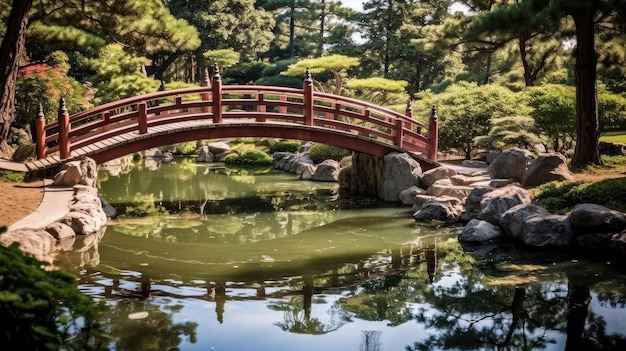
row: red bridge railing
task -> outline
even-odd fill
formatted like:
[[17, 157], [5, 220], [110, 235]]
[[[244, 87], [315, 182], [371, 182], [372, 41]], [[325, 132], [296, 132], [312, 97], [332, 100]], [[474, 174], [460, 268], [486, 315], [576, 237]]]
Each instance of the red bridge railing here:
[[206, 80], [201, 86], [167, 91], [161, 91], [108, 103], [70, 116], [62, 98], [57, 120], [47, 124], [41, 112], [34, 127], [38, 159], [58, 152], [61, 159], [69, 159], [72, 151], [103, 140], [111, 139], [128, 132], [147, 134], [150, 127], [194, 120], [205, 120], [209, 123], [219, 124], [239, 121], [252, 121], [260, 123], [292, 123], [319, 128], [325, 128], [366, 137], [378, 142], [382, 142], [410, 152], [420, 153], [432, 160], [437, 160], [438, 120], [434, 105], [427, 125], [415, 119], [409, 102], [404, 114], [370, 103], [346, 97], [314, 91], [311, 75], [307, 72], [302, 89], [268, 86], [244, 85], [223, 86], [218, 71], [210, 82]]

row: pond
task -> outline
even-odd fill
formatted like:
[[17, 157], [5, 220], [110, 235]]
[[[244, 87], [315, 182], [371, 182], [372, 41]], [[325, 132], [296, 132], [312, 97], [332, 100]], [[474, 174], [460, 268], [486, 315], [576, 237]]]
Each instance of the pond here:
[[57, 264], [78, 274], [80, 290], [111, 307], [103, 321], [112, 338], [111, 350], [579, 350], [626, 350], [626, 272], [611, 262], [594, 262], [556, 252], [530, 252], [508, 244], [463, 248], [456, 239], [458, 228], [436, 228], [414, 223], [410, 208], [364, 199], [342, 199], [336, 195], [336, 184], [298, 181], [293, 175], [269, 169], [230, 168], [219, 164], [196, 164], [193, 160], [179, 159], [164, 165], [141, 160], [124, 169], [100, 169], [100, 194], [121, 213], [153, 212], [149, 217], [112, 220], [103, 233], [82, 238], [67, 252], [60, 256]]

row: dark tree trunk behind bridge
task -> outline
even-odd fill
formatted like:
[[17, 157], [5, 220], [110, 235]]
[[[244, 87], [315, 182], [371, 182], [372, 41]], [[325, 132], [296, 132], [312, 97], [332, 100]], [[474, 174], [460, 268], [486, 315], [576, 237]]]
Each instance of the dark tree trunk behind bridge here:
[[7, 142], [10, 127], [15, 119], [15, 86], [19, 65], [19, 61], [24, 49], [26, 32], [28, 21], [28, 14], [32, 5], [32, 0], [14, 0], [12, 6], [6, 25], [7, 30], [0, 46], [0, 120], [2, 124], [0, 126], [0, 156], [9, 157], [10, 148]]
[[576, 28], [576, 40], [577, 40], [575, 69], [576, 93], [576, 144], [572, 162], [573, 167], [580, 168], [592, 164], [602, 164], [598, 148], [600, 135], [598, 109], [596, 77], [597, 73], [597, 60], [594, 41], [594, 18], [598, 5], [598, 0], [579, 0], [572, 5], [569, 12], [573, 18]]

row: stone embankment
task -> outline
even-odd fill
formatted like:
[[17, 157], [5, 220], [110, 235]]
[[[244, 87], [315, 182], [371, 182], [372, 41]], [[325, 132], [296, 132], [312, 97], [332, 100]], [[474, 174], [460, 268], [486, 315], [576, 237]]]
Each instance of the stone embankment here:
[[[72, 248], [77, 235], [93, 235], [99, 239], [104, 232], [108, 218], [114, 216], [114, 210], [98, 196], [98, 190], [96, 186], [97, 176], [97, 170], [95, 160], [88, 158], [84, 158], [79, 161], [73, 161], [66, 163], [54, 177], [53, 185], [63, 188], [72, 187], [73, 193], [68, 203], [59, 203], [54, 205], [67, 209], [67, 213], [57, 220], [42, 227], [31, 228], [23, 226], [0, 235], [0, 245], [8, 246], [14, 243], [18, 243], [22, 251], [43, 262], [52, 263], [54, 252], [68, 250]], [[86, 240], [83, 245], [89, 245], [93, 241]]]
[[[517, 241], [527, 246], [537, 248], [576, 249], [587, 252], [595, 251], [615, 257], [626, 258], [626, 214], [595, 204], [580, 204], [567, 215], [556, 215], [532, 203], [531, 194], [525, 189], [551, 181], [573, 179], [563, 156], [557, 153], [548, 153], [533, 159], [528, 151], [514, 148], [503, 152], [490, 152], [485, 161], [466, 161], [463, 166], [445, 165], [423, 172], [418, 163], [406, 154], [392, 153], [377, 161], [372, 158], [358, 156], [358, 163], [368, 163], [367, 167], [355, 166], [354, 156], [352, 165], [341, 167], [336, 163], [327, 181], [339, 181], [340, 192], [357, 193], [373, 195], [387, 202], [400, 202], [413, 208], [415, 221], [422, 222], [461, 225], [459, 241], [480, 244], [509, 240]], [[304, 152], [297, 154], [274, 154], [275, 168], [282, 169], [299, 175], [301, 179], [313, 179], [308, 176], [317, 172], [317, 167]]]

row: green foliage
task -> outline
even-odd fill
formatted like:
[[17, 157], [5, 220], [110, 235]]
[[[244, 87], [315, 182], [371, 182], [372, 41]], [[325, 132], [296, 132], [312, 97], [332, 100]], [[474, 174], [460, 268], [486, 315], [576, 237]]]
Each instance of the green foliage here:
[[552, 182], [541, 185], [536, 189], [537, 193], [535, 200], [537, 204], [554, 213], [565, 213], [572, 209], [575, 205], [583, 203], [596, 203], [620, 211], [626, 211], [626, 204], [624, 200], [626, 197], [626, 178], [619, 178], [617, 179], [609, 179], [596, 182]]
[[277, 152], [297, 152], [302, 144], [302, 142], [297, 140], [284, 140], [276, 142], [274, 145], [273, 144], [270, 148], [269, 153], [271, 154]]
[[446, 89], [444, 93], [435, 96], [435, 103], [438, 109], [440, 149], [453, 148], [463, 150], [466, 158], [471, 158], [473, 150], [478, 146], [475, 140], [476, 137], [487, 135], [492, 126], [491, 119], [515, 115], [523, 115], [528, 112], [524, 105], [520, 103], [520, 97], [505, 87], [491, 85], [479, 86], [474, 83], [461, 82], [452, 85]]
[[229, 49], [225, 49], [209, 50], [204, 52], [203, 56], [207, 65], [217, 64], [220, 69], [230, 67], [236, 64], [240, 61], [240, 54], [232, 49], [230, 47]]
[[170, 145], [165, 146], [161, 149], [166, 152], [170, 152], [175, 155], [193, 155], [197, 154], [197, 146], [195, 140], [186, 142]]
[[133, 200], [134, 205], [125, 207], [124, 214], [127, 217], [142, 217], [163, 215], [168, 214], [164, 207], [156, 205], [156, 200], [153, 194], [137, 194]]
[[598, 94], [599, 114], [600, 127], [602, 131], [626, 129], [626, 98], [620, 95], [607, 92], [602, 92]]
[[534, 133], [535, 127], [533, 118], [524, 116], [505, 116], [507, 117], [495, 118], [490, 121], [493, 126], [487, 135], [474, 138], [478, 145], [488, 148], [497, 149], [502, 149], [507, 146], [515, 146], [523, 148], [530, 148], [534, 144], [540, 143], [541, 139]]
[[246, 63], [240, 63], [233, 66], [225, 69], [222, 74], [222, 79], [224, 82], [224, 84], [248, 84], [262, 78], [264, 69], [270, 65], [264, 62], [248, 62]]
[[343, 88], [353, 90], [355, 97], [385, 106], [392, 104], [405, 103], [407, 97], [405, 89], [407, 88], [409, 82], [402, 80], [395, 80], [379, 77], [370, 77], [372, 78], [356, 79], [348, 79], [345, 83]]
[[528, 105], [533, 108], [531, 115], [535, 120], [535, 126], [543, 135], [551, 141], [550, 146], [554, 151], [561, 152], [570, 149], [575, 138], [575, 122], [576, 118], [575, 99], [575, 90], [573, 87], [553, 84], [543, 85], [544, 86], [529, 87], [524, 93]]
[[0, 343], [5, 350], [107, 350], [107, 338], [97, 320], [107, 307], [102, 303], [96, 303], [77, 289], [74, 276], [62, 271], [56, 270], [46, 271], [40, 267], [44, 264], [31, 257], [26, 256], [14, 245], [8, 248], [0, 245], [0, 316], [0, 331]]
[[331, 159], [338, 161], [340, 161], [345, 157], [352, 153], [348, 150], [334, 146], [316, 143], [311, 148], [309, 151], [309, 155], [314, 162], [317, 163], [323, 162], [324, 160]]
[[243, 152], [242, 153], [232, 152], [227, 155], [223, 161], [227, 164], [253, 165], [268, 165], [273, 164], [273, 158], [263, 151], [250, 149]]
[[109, 44], [100, 51], [100, 56], [89, 61], [92, 68], [96, 73], [91, 79], [95, 90], [94, 103], [98, 105], [128, 97], [134, 96], [156, 91], [160, 87], [160, 82], [146, 76], [140, 69], [142, 66], [150, 64], [150, 60], [144, 57], [139, 56], [126, 52], [122, 46], [118, 44]]
[[26, 178], [27, 174], [28, 173], [21, 172], [17, 172], [2, 170], [0, 170], [0, 178], [2, 181], [13, 182], [24, 182]]

